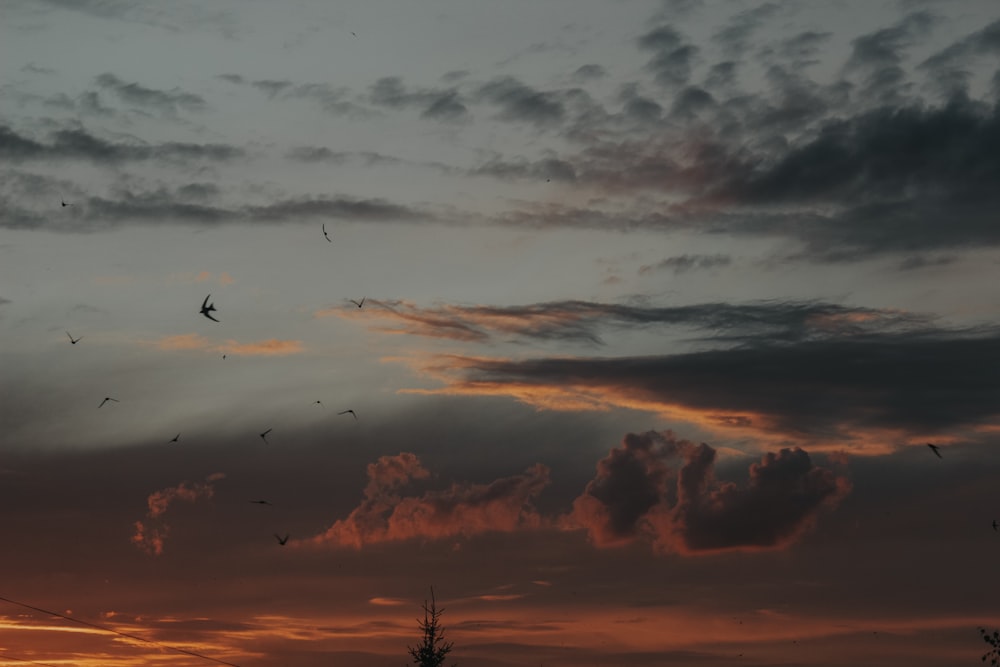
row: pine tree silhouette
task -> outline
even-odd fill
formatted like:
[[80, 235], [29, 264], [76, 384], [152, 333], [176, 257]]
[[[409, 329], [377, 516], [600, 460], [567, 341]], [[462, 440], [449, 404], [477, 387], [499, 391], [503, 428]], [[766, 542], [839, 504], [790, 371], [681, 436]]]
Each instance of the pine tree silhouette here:
[[431, 587], [431, 597], [430, 606], [425, 599], [423, 606], [424, 614], [424, 620], [416, 619], [423, 634], [422, 642], [418, 646], [408, 648], [414, 664], [420, 667], [441, 667], [444, 663], [446, 657], [453, 647], [453, 642], [446, 642], [443, 635], [443, 629], [440, 624], [440, 618], [445, 609], [437, 609], [434, 596], [433, 587]]
[[990, 666], [995, 666], [1000, 665], [1000, 631], [995, 631], [991, 634], [984, 628], [979, 628], [982, 639], [993, 648], [983, 655], [981, 659], [984, 663], [990, 659]]

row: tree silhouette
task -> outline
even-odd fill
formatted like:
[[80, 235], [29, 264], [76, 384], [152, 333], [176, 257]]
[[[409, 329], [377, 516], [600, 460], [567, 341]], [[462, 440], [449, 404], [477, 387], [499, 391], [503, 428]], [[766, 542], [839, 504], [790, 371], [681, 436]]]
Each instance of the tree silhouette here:
[[418, 646], [408, 648], [414, 664], [420, 667], [441, 667], [448, 653], [452, 650], [453, 642], [446, 642], [443, 635], [443, 629], [440, 624], [440, 618], [445, 609], [437, 609], [434, 597], [433, 587], [431, 587], [431, 600], [429, 606], [425, 599], [423, 606], [424, 614], [424, 620], [416, 619], [423, 634], [422, 642]]
[[995, 666], [1000, 665], [1000, 632], [995, 631], [991, 634], [984, 628], [980, 627], [979, 630], [984, 641], [992, 647], [989, 651], [982, 656], [982, 662], [990, 661], [990, 665]]

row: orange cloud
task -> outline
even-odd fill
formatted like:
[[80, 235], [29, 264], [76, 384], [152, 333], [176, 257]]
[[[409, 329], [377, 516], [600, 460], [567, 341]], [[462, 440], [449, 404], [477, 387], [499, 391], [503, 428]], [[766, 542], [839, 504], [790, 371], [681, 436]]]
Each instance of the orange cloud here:
[[181, 483], [175, 487], [171, 487], [153, 492], [147, 499], [148, 510], [145, 521], [136, 521], [134, 525], [135, 531], [130, 541], [148, 554], [158, 556], [162, 554], [169, 527], [161, 518], [173, 502], [180, 501], [194, 503], [201, 499], [210, 499], [214, 493], [213, 483], [226, 477], [224, 473], [213, 473], [202, 483]]
[[232, 354], [252, 356], [281, 356], [302, 353], [304, 349], [301, 341], [295, 340], [268, 339], [261, 341], [246, 343], [240, 343], [234, 340], [227, 340], [224, 346], [217, 349], [220, 351], [225, 351]]
[[419, 496], [399, 496], [397, 491], [414, 479], [426, 479], [430, 475], [412, 453], [402, 453], [396, 456], [383, 456], [375, 463], [368, 466], [369, 481], [361, 504], [346, 518], [337, 521], [322, 534], [310, 540], [314, 544], [329, 544], [359, 549], [368, 544], [423, 538], [436, 539], [461, 535], [469, 536], [487, 532], [512, 532], [517, 530], [541, 527], [545, 522], [530, 503], [549, 482], [549, 469], [537, 463], [522, 474], [499, 479], [489, 484], [454, 484], [444, 491], [429, 491]]
[[152, 343], [157, 349], [168, 351], [200, 351], [249, 356], [281, 356], [302, 353], [304, 349], [302, 342], [298, 340], [289, 340], [269, 339], [260, 341], [243, 343], [233, 339], [226, 340], [223, 344], [217, 343], [204, 336], [196, 334], [181, 334], [162, 338]]

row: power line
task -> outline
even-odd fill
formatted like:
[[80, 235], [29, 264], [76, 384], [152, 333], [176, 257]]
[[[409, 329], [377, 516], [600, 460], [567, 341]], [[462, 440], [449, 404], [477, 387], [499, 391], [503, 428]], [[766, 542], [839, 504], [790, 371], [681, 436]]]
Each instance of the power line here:
[[57, 666], [46, 663], [20, 658], [15, 657], [4, 653], [0, 653], [0, 660], [7, 660], [26, 663], [29, 664], [39, 665], [43, 667], [57, 667]]
[[31, 605], [0, 596], [0, 600], [15, 605], [83, 625], [162, 648], [231, 667], [241, 667], [234, 663], [228, 662], [179, 647], [165, 644], [142, 637], [103, 626]]

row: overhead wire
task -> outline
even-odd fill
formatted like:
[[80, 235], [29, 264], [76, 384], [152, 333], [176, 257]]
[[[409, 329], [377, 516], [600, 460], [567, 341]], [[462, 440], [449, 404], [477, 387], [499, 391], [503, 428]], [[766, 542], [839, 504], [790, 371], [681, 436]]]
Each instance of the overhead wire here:
[[183, 648], [166, 644], [136, 635], [76, 618], [5, 597], [0, 596], [0, 600], [11, 604], [66, 620], [75, 623], [162, 648], [230, 667], [240, 667], [242, 666]]

